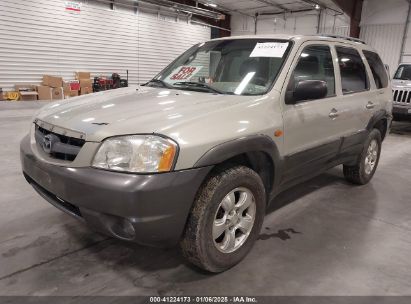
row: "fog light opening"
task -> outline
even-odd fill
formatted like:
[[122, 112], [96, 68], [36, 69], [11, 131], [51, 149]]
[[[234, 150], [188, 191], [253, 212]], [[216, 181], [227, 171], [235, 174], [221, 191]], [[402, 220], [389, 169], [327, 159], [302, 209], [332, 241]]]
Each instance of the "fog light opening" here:
[[113, 234], [120, 238], [130, 240], [134, 239], [135, 235], [135, 231], [134, 227], [130, 221], [128, 219], [124, 218], [120, 218], [114, 222], [111, 228]]

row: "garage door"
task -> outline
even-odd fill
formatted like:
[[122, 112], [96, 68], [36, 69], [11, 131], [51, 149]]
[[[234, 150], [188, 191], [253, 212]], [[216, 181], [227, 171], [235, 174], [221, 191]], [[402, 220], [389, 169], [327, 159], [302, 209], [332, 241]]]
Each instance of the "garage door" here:
[[[210, 28], [190, 24], [185, 20], [142, 12], [127, 8], [110, 9], [109, 5], [91, 1], [79, 2], [56, 0], [17, 0], [15, 1], [2, 1], [0, 13], [0, 41], [1, 45], [0, 60], [0, 88], [7, 89], [11, 88], [16, 84], [30, 83], [35, 84], [40, 82], [43, 74], [59, 75], [68, 80], [73, 79], [75, 71], [91, 71], [93, 76], [106, 75], [116, 72], [124, 77], [129, 69], [130, 84], [135, 84], [147, 81], [184, 50], [196, 43], [210, 39]], [[73, 2], [80, 4], [79, 10], [71, 10]]]

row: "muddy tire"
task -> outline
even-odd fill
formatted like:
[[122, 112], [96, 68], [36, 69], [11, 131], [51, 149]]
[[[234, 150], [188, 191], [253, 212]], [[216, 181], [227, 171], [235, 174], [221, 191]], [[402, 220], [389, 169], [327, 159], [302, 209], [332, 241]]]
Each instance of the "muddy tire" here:
[[259, 235], [265, 214], [266, 202], [266, 196], [263, 182], [256, 172], [244, 166], [237, 166], [214, 173], [208, 178], [201, 187], [197, 195], [180, 245], [184, 256], [193, 264], [207, 271], [215, 273], [225, 271], [238, 263], [248, 254]]
[[382, 140], [380, 131], [374, 128], [370, 133], [364, 145], [364, 147], [361, 153], [358, 157], [356, 165], [351, 166], [343, 165], [343, 172], [346, 180], [354, 184], [362, 185], [366, 184], [371, 180], [374, 175], [378, 165], [381, 151], [381, 146]]

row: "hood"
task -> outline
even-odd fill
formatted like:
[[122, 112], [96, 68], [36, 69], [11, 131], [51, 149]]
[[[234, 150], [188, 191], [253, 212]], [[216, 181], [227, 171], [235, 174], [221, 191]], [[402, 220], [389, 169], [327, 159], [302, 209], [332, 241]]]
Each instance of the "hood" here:
[[40, 110], [35, 117], [45, 122], [71, 130], [86, 133], [86, 141], [100, 141], [107, 137], [118, 135], [146, 133], [158, 133], [167, 135], [167, 131], [187, 122], [211, 115], [214, 112], [220, 112], [244, 102], [248, 102], [256, 98], [251, 96], [222, 95], [198, 92], [145, 87], [128, 87], [130, 88], [119, 89], [92, 94], [50, 104]]
[[411, 80], [407, 80], [393, 79], [392, 81], [392, 85], [393, 89], [397, 88], [406, 89], [411, 89]]

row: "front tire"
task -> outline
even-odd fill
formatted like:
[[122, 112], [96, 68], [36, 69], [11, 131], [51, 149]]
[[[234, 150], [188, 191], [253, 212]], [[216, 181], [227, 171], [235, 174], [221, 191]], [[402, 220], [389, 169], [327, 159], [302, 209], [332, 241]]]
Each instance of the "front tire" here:
[[379, 130], [373, 129], [370, 133], [364, 145], [364, 147], [361, 153], [358, 157], [357, 163], [353, 166], [343, 165], [343, 172], [346, 179], [348, 181], [355, 184], [362, 185], [367, 184], [371, 180], [374, 175], [378, 165], [381, 151], [382, 138]]
[[180, 245], [184, 256], [193, 264], [209, 272], [222, 272], [232, 267], [241, 261], [251, 249], [259, 234], [264, 219], [266, 203], [265, 189], [261, 179], [255, 171], [243, 166], [237, 166], [216, 173], [209, 177], [201, 187], [196, 198]]

